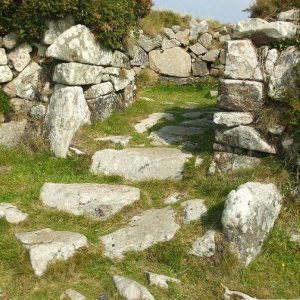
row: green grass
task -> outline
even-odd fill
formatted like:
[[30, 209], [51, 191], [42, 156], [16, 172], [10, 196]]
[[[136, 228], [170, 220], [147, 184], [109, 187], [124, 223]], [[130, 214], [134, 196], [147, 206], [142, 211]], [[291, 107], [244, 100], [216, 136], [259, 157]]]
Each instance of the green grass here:
[[[58, 299], [61, 293], [68, 288], [73, 288], [91, 299], [95, 299], [100, 293], [106, 293], [109, 299], [121, 299], [114, 286], [111, 277], [115, 274], [122, 274], [136, 280], [148, 287], [156, 299], [222, 299], [223, 290], [221, 284], [250, 294], [258, 298], [297, 298], [300, 293], [299, 279], [300, 261], [299, 247], [289, 241], [287, 230], [300, 227], [300, 208], [288, 197], [290, 183], [289, 176], [280, 161], [274, 158], [265, 158], [262, 164], [255, 169], [214, 176], [207, 176], [207, 171], [212, 155], [213, 130], [209, 130], [201, 139], [195, 153], [204, 156], [204, 165], [195, 168], [193, 160], [186, 165], [183, 180], [179, 182], [167, 181], [149, 181], [138, 183], [133, 183], [119, 177], [107, 177], [91, 175], [88, 170], [91, 162], [90, 155], [60, 159], [54, 159], [46, 149], [34, 154], [23, 146], [12, 149], [0, 148], [0, 201], [13, 203], [29, 214], [29, 218], [22, 224], [13, 226], [0, 218], [0, 287], [4, 295], [1, 299]], [[226, 195], [233, 189], [248, 181], [274, 182], [285, 196], [284, 206], [273, 230], [264, 245], [262, 252], [247, 269], [238, 268], [234, 258], [228, 254], [225, 247], [220, 253], [220, 260], [214, 260], [194, 257], [188, 254], [191, 244], [209, 228], [221, 229], [220, 219]], [[98, 240], [100, 236], [113, 231], [126, 225], [131, 217], [147, 209], [164, 207], [161, 200], [175, 191], [183, 192], [187, 195], [184, 199], [203, 198], [209, 209], [207, 217], [200, 221], [182, 226], [172, 241], [158, 244], [140, 253], [129, 252], [122, 261], [106, 259], [102, 255], [102, 245]], [[213, 110], [217, 101], [208, 97], [209, 87], [204, 84], [186, 87], [158, 86], [141, 91], [140, 96], [152, 98], [155, 102], [138, 101], [126, 111], [116, 113], [109, 119], [84, 128], [76, 137], [75, 144], [89, 153], [111, 145], [93, 142], [93, 138], [113, 134], [133, 134], [134, 138], [129, 146], [148, 145], [147, 134], [138, 135], [133, 132], [133, 124], [153, 112], [177, 111], [175, 124], [183, 120], [179, 113], [196, 110]], [[141, 200], [105, 222], [95, 221], [83, 216], [75, 217], [70, 214], [44, 208], [39, 200], [39, 190], [45, 182], [70, 183], [109, 183], [128, 184], [141, 189]], [[37, 278], [32, 271], [27, 253], [14, 237], [15, 232], [36, 230], [48, 227], [55, 230], [65, 230], [78, 232], [86, 235], [89, 241], [89, 247], [80, 251], [68, 261], [52, 264], [42, 278]], [[167, 291], [147, 285], [144, 271], [150, 271], [176, 277], [183, 282], [180, 286], [173, 284]], [[179, 223], [182, 210], [180, 203], [175, 203], [173, 207], [177, 213]], [[166, 124], [162, 122], [157, 128]]]

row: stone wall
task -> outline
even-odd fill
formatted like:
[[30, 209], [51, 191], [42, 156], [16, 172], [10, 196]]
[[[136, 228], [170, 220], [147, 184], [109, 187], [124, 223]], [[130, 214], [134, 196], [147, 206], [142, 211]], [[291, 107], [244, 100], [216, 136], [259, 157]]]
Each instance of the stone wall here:
[[279, 118], [271, 123], [263, 130], [259, 125], [262, 111], [268, 108], [274, 109], [283, 115], [285, 107], [280, 105], [280, 99], [288, 94], [300, 98], [299, 77], [297, 73], [297, 66], [300, 62], [300, 51], [294, 45], [280, 51], [271, 46], [295, 35], [297, 30], [297, 25], [291, 22], [281, 21], [269, 22], [259, 19], [247, 19], [238, 23], [233, 30], [233, 40], [226, 42], [226, 60], [224, 76], [219, 81], [219, 89], [218, 106], [222, 112], [215, 113], [214, 120], [216, 131], [214, 149], [216, 151], [209, 172], [216, 173], [251, 167], [259, 163], [259, 158], [265, 155], [274, 154], [285, 154], [296, 146], [293, 142], [293, 133], [287, 122], [282, 122]]

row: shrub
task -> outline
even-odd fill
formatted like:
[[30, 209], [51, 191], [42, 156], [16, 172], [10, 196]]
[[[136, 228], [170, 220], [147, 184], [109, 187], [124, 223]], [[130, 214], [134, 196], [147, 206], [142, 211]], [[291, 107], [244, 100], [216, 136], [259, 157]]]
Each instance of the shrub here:
[[0, 0], [0, 34], [5, 34], [10, 31], [18, 33], [20, 37], [28, 41], [36, 41], [40, 40], [46, 28], [45, 20], [55, 20], [63, 18], [70, 14], [74, 16], [77, 24], [82, 24], [88, 26], [95, 34], [100, 42], [107, 47], [120, 47], [129, 30], [136, 25], [139, 19], [148, 14], [152, 5], [152, 0], [117, 0], [113, 1], [109, 0], [40, 0]]
[[5, 117], [3, 118], [8, 118], [10, 114], [11, 111], [9, 102], [9, 98], [0, 88], [0, 115], [2, 115]]
[[179, 25], [183, 28], [187, 28], [188, 26], [188, 22], [190, 17], [186, 16], [184, 17], [172, 11], [166, 10], [153, 10], [145, 17], [141, 19], [139, 23], [144, 32], [148, 35], [153, 37], [162, 32], [163, 28], [168, 27], [170, 27], [174, 25]]
[[251, 17], [255, 17], [267, 19], [273, 18], [275, 16], [280, 12], [295, 8], [300, 8], [300, 4], [299, 0], [256, 0], [256, 2], [245, 11], [250, 12]]
[[158, 82], [159, 78], [158, 74], [153, 71], [153, 70], [145, 68], [141, 70], [137, 77], [137, 85], [139, 88], [148, 87], [155, 85]]

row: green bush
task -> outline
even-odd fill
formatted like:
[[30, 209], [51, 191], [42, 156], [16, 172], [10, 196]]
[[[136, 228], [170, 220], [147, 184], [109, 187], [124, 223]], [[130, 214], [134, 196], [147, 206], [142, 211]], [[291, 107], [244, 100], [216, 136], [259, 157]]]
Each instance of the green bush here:
[[5, 34], [11, 31], [18, 33], [22, 39], [29, 41], [36, 41], [40, 40], [46, 28], [45, 20], [55, 20], [63, 18], [70, 14], [74, 16], [77, 24], [82, 24], [88, 26], [95, 34], [100, 42], [107, 47], [120, 47], [124, 39], [127, 35], [130, 29], [135, 26], [140, 18], [145, 16], [150, 11], [152, 4], [152, 0], [52, 0], [0, 0], [0, 34]]
[[6, 118], [8, 118], [10, 114], [10, 109], [9, 98], [0, 88], [0, 115], [2, 115]]

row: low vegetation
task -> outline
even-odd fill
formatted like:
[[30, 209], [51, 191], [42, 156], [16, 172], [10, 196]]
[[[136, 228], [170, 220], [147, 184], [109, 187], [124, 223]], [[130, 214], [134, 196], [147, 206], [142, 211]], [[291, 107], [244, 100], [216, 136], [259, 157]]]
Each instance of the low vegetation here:
[[108, 0], [88, 0], [84, 1], [78, 0], [69, 0], [65, 1], [57, 0], [28, 0], [24, 1], [6, 0], [0, 0], [0, 36], [14, 30], [17, 34], [22, 38], [28, 41], [39, 41], [41, 38], [46, 28], [46, 20], [55, 20], [63, 18], [70, 14], [74, 16], [77, 24], [87, 25], [95, 34], [100, 42], [107, 47], [120, 47], [124, 39], [132, 28], [137, 25], [138, 20], [148, 14], [152, 5], [152, 0], [118, 0], [114, 1]]
[[10, 110], [9, 99], [10, 99], [0, 88], [0, 116], [3, 116], [5, 119], [9, 117], [11, 109]]

